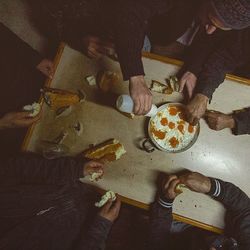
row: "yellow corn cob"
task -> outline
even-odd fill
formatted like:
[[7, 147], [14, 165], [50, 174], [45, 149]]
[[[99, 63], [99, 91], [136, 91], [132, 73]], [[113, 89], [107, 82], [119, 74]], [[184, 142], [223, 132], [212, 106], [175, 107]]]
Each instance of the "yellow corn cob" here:
[[58, 110], [59, 108], [66, 107], [73, 105], [80, 102], [80, 98], [78, 94], [73, 93], [69, 91], [58, 89], [47, 88], [42, 90], [43, 95], [46, 103], [54, 110]]

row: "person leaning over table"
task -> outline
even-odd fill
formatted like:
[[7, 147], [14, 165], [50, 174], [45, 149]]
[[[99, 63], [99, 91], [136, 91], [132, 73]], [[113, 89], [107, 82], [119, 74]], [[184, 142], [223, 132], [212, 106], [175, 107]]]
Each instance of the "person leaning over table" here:
[[235, 111], [231, 114], [225, 114], [221, 112], [215, 111], [210, 111], [206, 112], [205, 117], [206, 120], [210, 128], [218, 131], [223, 129], [228, 128], [232, 129], [233, 134], [237, 135], [250, 134], [250, 108], [246, 108], [244, 109]]
[[[249, 44], [250, 40], [250, 28], [239, 31], [232, 31], [225, 42], [211, 53], [210, 54], [205, 51], [205, 54], [209, 54], [203, 62], [198, 59], [196, 55], [204, 53], [204, 49], [200, 47], [194, 48], [190, 54], [190, 59], [185, 62], [184, 68], [187, 68], [189, 72], [187, 78], [183, 77], [181, 80], [181, 92], [185, 86], [189, 93], [190, 101], [187, 106], [187, 118], [192, 123], [196, 123], [200, 118], [204, 116], [207, 108], [207, 104], [211, 101], [214, 92], [225, 79], [227, 73], [241, 72], [245, 71], [245, 75], [250, 72], [250, 58], [249, 60], [250, 52]], [[244, 120], [241, 113], [239, 122], [248, 123], [249, 111], [244, 112], [245, 116]], [[227, 118], [225, 115], [218, 116], [217, 112], [216, 116], [220, 117], [221, 122]], [[231, 126], [225, 124], [225, 127]], [[243, 131], [240, 133], [249, 133]], [[211, 117], [215, 117], [215, 115], [211, 115]], [[222, 126], [217, 126], [224, 128], [223, 124]]]
[[87, 161], [81, 157], [68, 157], [52, 160], [45, 159], [38, 155], [32, 154], [23, 154], [7, 160], [0, 160], [0, 197], [1, 201], [0, 206], [0, 249], [9, 250], [18, 249], [33, 250], [58, 249], [100, 250], [105, 248], [105, 242], [111, 228], [112, 224], [118, 216], [121, 204], [120, 200], [113, 202], [109, 201], [101, 210], [96, 211], [93, 205], [97, 198], [96, 193], [87, 185], [82, 183], [79, 179], [86, 176], [104, 169], [101, 163], [93, 161]]
[[[185, 84], [190, 93], [191, 98], [193, 94], [193, 99], [191, 99], [187, 106], [187, 118], [189, 122], [196, 123], [203, 115], [207, 121], [211, 129], [220, 130], [225, 128], [229, 128], [233, 129], [234, 134], [250, 134], [250, 113], [249, 108], [244, 109], [241, 111], [237, 111], [229, 115], [218, 112], [212, 112], [206, 111], [208, 102], [212, 100], [212, 95], [219, 86], [225, 80], [226, 74], [240, 71], [241, 67], [250, 72], [249, 62], [250, 64], [250, 50], [249, 46], [250, 42], [250, 27], [241, 31], [234, 31], [229, 35], [227, 40], [224, 45], [213, 51], [203, 64], [201, 71], [198, 76], [198, 79], [195, 75], [182, 85], [183, 88]], [[187, 67], [194, 68], [194, 70], [199, 67], [194, 56], [193, 59]], [[200, 53], [198, 49], [196, 53]], [[236, 97], [237, 93], [235, 93]]]
[[145, 114], [150, 110], [152, 103], [152, 95], [146, 84], [144, 77], [145, 74], [141, 57], [141, 51], [144, 43], [145, 35], [148, 35], [151, 42], [155, 44], [164, 45], [168, 45], [176, 41], [185, 45], [190, 45], [194, 37], [198, 33], [202, 33], [206, 34], [206, 43], [209, 43], [212, 47], [216, 45], [217, 37], [221, 35], [216, 29], [227, 30], [234, 29], [236, 19], [239, 23], [241, 28], [247, 27], [250, 22], [249, 0], [177, 0], [139, 0], [135, 1], [131, 0], [126, 1], [120, 0], [112, 1], [94, 0], [79, 0], [74, 2], [66, 1], [62, 5], [60, 1], [53, 1], [42, 1], [40, 4], [47, 14], [53, 19], [56, 24], [58, 32], [63, 40], [67, 42], [73, 47], [86, 53], [89, 57], [98, 58], [102, 53], [106, 53], [115, 48], [117, 53], [124, 79], [129, 81], [130, 92], [135, 104], [134, 109], [134, 113], [138, 115]]
[[5, 156], [12, 152], [19, 150], [22, 141], [26, 130], [24, 128], [29, 126], [38, 120], [41, 117], [39, 116], [33, 118], [29, 117], [29, 112], [21, 112], [24, 105], [32, 104], [34, 101], [38, 101], [40, 94], [40, 88], [42, 87], [46, 77], [52, 77], [54, 69], [51, 61], [43, 57], [36, 51], [23, 41], [9, 29], [4, 24], [0, 23], [0, 73], [1, 77], [0, 84], [1, 88], [0, 95], [0, 148], [1, 156]]
[[[250, 250], [250, 199], [245, 193], [233, 184], [228, 182], [213, 178], [210, 178], [198, 173], [192, 172], [182, 176], [170, 175], [165, 179], [154, 204], [152, 205], [150, 217], [150, 225], [149, 250], [163, 250], [167, 249], [172, 250], [244, 250]], [[220, 235], [191, 226], [184, 223], [173, 221], [172, 212], [173, 203], [178, 194], [176, 191], [176, 186], [181, 183], [183, 184], [192, 191], [205, 194], [222, 203], [226, 209], [225, 226], [224, 234]]]

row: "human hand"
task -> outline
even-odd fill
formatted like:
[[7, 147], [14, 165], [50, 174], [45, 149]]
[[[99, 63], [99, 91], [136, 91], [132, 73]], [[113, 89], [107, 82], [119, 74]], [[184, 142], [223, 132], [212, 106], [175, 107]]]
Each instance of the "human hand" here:
[[199, 173], [195, 172], [190, 172], [190, 173], [183, 175], [179, 177], [181, 185], [182, 184], [183, 184], [191, 190], [196, 192], [203, 193], [207, 193], [210, 191], [211, 187], [211, 182], [209, 178]]
[[45, 58], [46, 59], [44, 59], [38, 64], [36, 68], [43, 73], [43, 74], [51, 79], [53, 78], [54, 72], [54, 67], [53, 62]]
[[216, 111], [207, 111], [205, 114], [205, 118], [207, 122], [209, 127], [214, 130], [218, 131], [224, 129], [224, 128], [228, 128], [233, 129], [235, 126], [235, 121], [232, 115], [227, 115], [223, 113]]
[[99, 214], [101, 217], [105, 218], [111, 222], [113, 222], [118, 218], [121, 205], [121, 202], [118, 197], [113, 203], [112, 200], [109, 200], [103, 207], [100, 211]]
[[152, 106], [152, 95], [146, 83], [145, 84], [144, 76], [140, 75], [138, 76], [134, 76], [130, 78], [129, 83], [130, 94], [134, 102], [134, 111], [133, 109], [134, 114], [138, 115], [142, 115], [147, 114], [150, 110]]
[[95, 36], [87, 36], [83, 38], [83, 42], [84, 50], [87, 56], [94, 59], [97, 59], [101, 57], [101, 55], [110, 55], [115, 54], [114, 45], [114, 44], [108, 41], [105, 41]]
[[162, 192], [166, 199], [171, 199], [171, 200], [176, 198], [180, 193], [176, 191], [176, 188], [180, 181], [176, 175], [168, 175], [164, 181], [163, 180], [162, 187]]
[[103, 163], [96, 161], [90, 161], [84, 164], [84, 177], [88, 175], [90, 175], [94, 173], [102, 173], [102, 175], [99, 177], [101, 178], [103, 174], [104, 172], [104, 167]]
[[196, 125], [201, 117], [203, 117], [206, 111], [207, 107], [208, 99], [209, 101], [208, 97], [202, 94], [196, 94], [194, 98], [192, 100], [186, 107], [186, 117], [188, 122], [192, 125]]
[[11, 112], [13, 113], [8, 113], [3, 116], [0, 120], [0, 129], [15, 128], [24, 127], [28, 127], [39, 120], [41, 116], [40, 114], [34, 117], [30, 117], [30, 112]]
[[188, 71], [184, 73], [179, 82], [180, 85], [179, 92], [183, 92], [184, 88], [185, 87], [186, 87], [188, 94], [189, 99], [191, 99], [197, 82], [197, 77], [191, 72]]

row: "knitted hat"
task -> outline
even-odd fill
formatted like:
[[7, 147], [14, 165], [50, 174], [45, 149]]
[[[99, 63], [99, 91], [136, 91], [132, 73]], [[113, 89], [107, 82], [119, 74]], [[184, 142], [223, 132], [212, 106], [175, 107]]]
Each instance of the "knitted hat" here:
[[226, 27], [238, 30], [243, 29], [249, 26], [250, 26], [250, 0], [210, 0], [212, 5], [214, 8], [216, 14], [220, 20], [224, 23]]

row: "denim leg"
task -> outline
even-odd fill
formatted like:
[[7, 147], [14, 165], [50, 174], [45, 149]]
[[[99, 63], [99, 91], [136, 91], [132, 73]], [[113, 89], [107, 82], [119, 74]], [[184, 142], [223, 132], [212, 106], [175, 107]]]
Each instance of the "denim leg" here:
[[148, 37], [149, 36], [145, 36], [144, 42], [143, 46], [142, 51], [149, 52], [151, 51], [151, 43]]
[[182, 222], [177, 221], [173, 221], [171, 227], [170, 232], [173, 233], [180, 233], [193, 226], [190, 225]]

